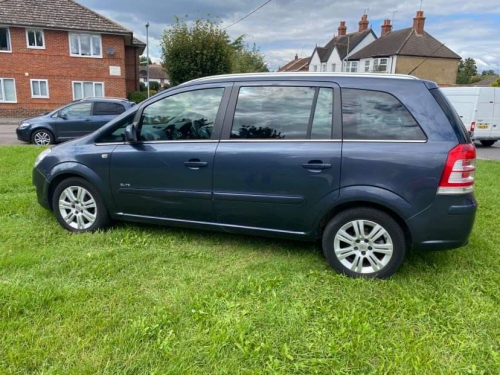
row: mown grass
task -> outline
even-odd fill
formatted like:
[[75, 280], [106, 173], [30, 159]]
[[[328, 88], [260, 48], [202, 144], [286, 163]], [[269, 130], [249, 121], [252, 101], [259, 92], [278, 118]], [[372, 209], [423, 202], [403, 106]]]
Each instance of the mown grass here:
[[449, 252], [410, 254], [399, 272], [387, 281], [350, 279], [337, 275], [330, 270], [316, 245], [234, 235], [128, 224], [119, 224], [107, 231], [75, 236], [60, 228], [52, 214], [38, 206], [31, 182], [31, 166], [40, 149], [23, 146], [0, 148], [0, 373], [101, 374], [316, 373], [388, 373], [392, 374], [433, 373], [500, 373], [500, 163], [479, 161], [477, 192], [480, 207], [470, 246]]

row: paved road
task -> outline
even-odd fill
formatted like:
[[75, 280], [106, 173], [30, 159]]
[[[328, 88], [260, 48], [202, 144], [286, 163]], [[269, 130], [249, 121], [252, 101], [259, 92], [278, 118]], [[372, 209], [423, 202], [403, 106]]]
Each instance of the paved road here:
[[[18, 141], [15, 132], [17, 125], [0, 125], [0, 145], [15, 145], [26, 144], [26, 143]], [[500, 161], [500, 141], [493, 146], [488, 148], [483, 147], [479, 144], [476, 144], [478, 156], [479, 159], [496, 160]]]

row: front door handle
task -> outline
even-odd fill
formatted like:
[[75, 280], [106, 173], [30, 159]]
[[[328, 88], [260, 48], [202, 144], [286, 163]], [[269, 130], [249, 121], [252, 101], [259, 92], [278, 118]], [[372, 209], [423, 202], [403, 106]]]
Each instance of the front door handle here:
[[207, 162], [203, 162], [198, 159], [190, 159], [189, 161], [185, 162], [184, 163], [185, 166], [189, 168], [195, 170], [199, 170], [197, 169], [201, 168], [209, 166]]
[[310, 161], [310, 162], [303, 164], [302, 165], [303, 168], [310, 170], [322, 170], [329, 169], [333, 166], [332, 165], [327, 163], [323, 163], [322, 161]]

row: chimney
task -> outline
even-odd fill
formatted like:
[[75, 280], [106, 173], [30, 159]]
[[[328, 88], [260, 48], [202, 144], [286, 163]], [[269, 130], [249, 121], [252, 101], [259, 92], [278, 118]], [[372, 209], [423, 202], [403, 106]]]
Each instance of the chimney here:
[[417, 12], [416, 16], [413, 20], [413, 27], [418, 35], [423, 35], [424, 33], [424, 29], [425, 21], [424, 12], [420, 10], [418, 11]]
[[346, 23], [345, 21], [341, 21], [338, 30], [338, 35], [341, 36], [346, 35], [347, 31]]
[[359, 23], [359, 32], [366, 31], [368, 28], [369, 22], [366, 14], [364, 15], [363, 15], [360, 22]]
[[386, 35], [390, 32], [392, 31], [392, 29], [391, 20], [387, 19], [386, 19], [381, 27], [381, 37], [385, 36]]
[[298, 60], [298, 54], [295, 55], [295, 60]]

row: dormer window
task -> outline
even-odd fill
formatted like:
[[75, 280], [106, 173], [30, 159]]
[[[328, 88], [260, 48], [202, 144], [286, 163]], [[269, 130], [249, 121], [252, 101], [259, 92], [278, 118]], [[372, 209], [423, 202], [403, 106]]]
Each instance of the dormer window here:
[[28, 29], [26, 30], [27, 48], [34, 49], [45, 49], [44, 33], [43, 30]]
[[100, 35], [90, 34], [83, 34], [69, 33], [70, 47], [70, 55], [72, 56], [85, 57], [102, 58], [102, 43]]
[[10, 28], [0, 27], [0, 52], [11, 52], [10, 34], [9, 29]]

